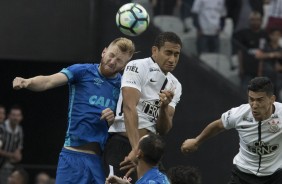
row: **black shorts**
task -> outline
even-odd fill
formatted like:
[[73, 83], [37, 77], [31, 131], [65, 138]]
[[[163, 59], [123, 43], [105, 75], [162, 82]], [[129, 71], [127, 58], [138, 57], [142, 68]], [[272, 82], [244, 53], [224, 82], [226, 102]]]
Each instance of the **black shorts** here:
[[[128, 138], [124, 136], [114, 133], [109, 138], [107, 142], [104, 150], [103, 159], [106, 177], [108, 176], [109, 172], [109, 165], [113, 166], [114, 175], [116, 175], [120, 177], [123, 177], [126, 173], [126, 171], [120, 171], [120, 164], [124, 159], [129, 154], [132, 149]], [[136, 172], [130, 175], [132, 179], [131, 183], [135, 183], [137, 180], [137, 176]]]
[[228, 184], [282, 184], [282, 169], [277, 170], [276, 172], [271, 175], [267, 176], [257, 176], [253, 174], [251, 174], [245, 173], [241, 171], [234, 165], [232, 172], [231, 178]]

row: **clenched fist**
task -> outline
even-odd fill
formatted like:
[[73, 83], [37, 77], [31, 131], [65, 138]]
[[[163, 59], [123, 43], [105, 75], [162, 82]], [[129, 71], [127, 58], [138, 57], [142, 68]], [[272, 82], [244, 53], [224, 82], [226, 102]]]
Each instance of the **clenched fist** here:
[[13, 89], [18, 90], [24, 88], [26, 88], [28, 86], [29, 82], [29, 81], [30, 80], [19, 77], [16, 77], [13, 81]]
[[181, 147], [181, 149], [182, 153], [186, 154], [187, 153], [193, 152], [197, 150], [199, 145], [197, 141], [197, 139], [188, 139], [184, 141]]

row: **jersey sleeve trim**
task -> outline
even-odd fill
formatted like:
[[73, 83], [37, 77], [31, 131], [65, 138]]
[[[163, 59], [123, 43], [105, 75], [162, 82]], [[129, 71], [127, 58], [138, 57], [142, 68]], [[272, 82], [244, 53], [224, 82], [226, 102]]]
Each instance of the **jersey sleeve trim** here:
[[66, 75], [68, 79], [68, 80], [72, 80], [73, 79], [73, 75], [70, 71], [65, 68], [60, 71], [60, 72]]

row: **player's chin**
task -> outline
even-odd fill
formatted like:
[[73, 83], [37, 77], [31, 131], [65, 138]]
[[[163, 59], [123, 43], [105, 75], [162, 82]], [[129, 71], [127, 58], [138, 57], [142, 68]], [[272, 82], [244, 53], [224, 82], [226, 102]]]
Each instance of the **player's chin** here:
[[174, 70], [175, 69], [175, 65], [169, 65], [167, 66], [166, 67], [167, 71], [170, 72]]
[[172, 72], [173, 71], [175, 67], [171, 68], [173, 67], [168, 67], [167, 69], [166, 67], [166, 72]]
[[108, 68], [104, 70], [104, 74], [106, 77], [110, 77], [113, 76], [117, 73], [114, 69], [110, 68]]

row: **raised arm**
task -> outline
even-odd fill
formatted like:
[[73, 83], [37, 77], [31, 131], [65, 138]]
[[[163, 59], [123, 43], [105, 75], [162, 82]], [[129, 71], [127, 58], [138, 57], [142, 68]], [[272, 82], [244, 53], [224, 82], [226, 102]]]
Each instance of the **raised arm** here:
[[140, 91], [137, 90], [137, 89], [129, 87], [124, 87], [122, 88], [123, 102], [123, 109], [124, 117], [126, 132], [133, 150], [137, 150], [137, 148], [140, 137], [138, 130], [138, 116], [136, 107], [139, 101], [140, 97]]
[[52, 75], [46, 76], [38, 76], [31, 78], [25, 79], [20, 77], [16, 77], [13, 81], [13, 88], [17, 90], [24, 88], [28, 89], [32, 91], [43, 91], [60, 86], [67, 84], [68, 80], [66, 75], [62, 73], [57, 73]]
[[138, 116], [136, 107], [138, 102], [140, 98], [140, 91], [134, 88], [128, 87], [123, 87], [122, 89], [123, 101], [123, 105], [124, 121], [127, 135], [131, 145], [132, 149], [130, 153], [123, 159], [125, 160], [120, 163], [120, 169], [123, 170], [127, 170], [127, 173], [124, 175], [127, 177], [134, 171], [136, 163], [136, 157], [138, 148], [138, 144], [140, 137], [138, 129]]
[[209, 124], [197, 137], [192, 139], [188, 139], [184, 141], [181, 147], [181, 151], [184, 153], [187, 153], [196, 151], [201, 144], [207, 140], [225, 130], [221, 119], [218, 119]]
[[161, 104], [159, 112], [159, 116], [156, 123], [156, 129], [159, 134], [162, 135], [166, 134], [172, 127], [172, 122], [175, 110], [174, 108], [169, 105], [173, 97], [173, 92], [163, 90], [159, 95]]

